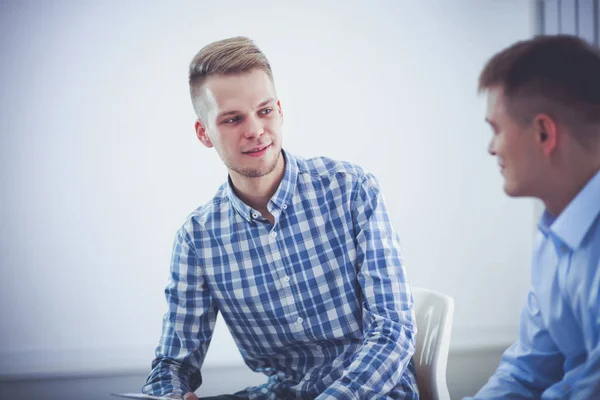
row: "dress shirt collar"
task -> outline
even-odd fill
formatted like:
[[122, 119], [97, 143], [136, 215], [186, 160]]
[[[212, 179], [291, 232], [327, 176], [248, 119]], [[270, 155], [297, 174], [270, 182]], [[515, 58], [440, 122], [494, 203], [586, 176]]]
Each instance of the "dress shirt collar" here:
[[[280, 183], [276, 191], [269, 201], [269, 203], [285, 212], [290, 203], [296, 187], [298, 172], [298, 167], [296, 158], [291, 154], [281, 150], [285, 165], [284, 174]], [[256, 219], [257, 211], [245, 204], [235, 193], [232, 182], [230, 177], [228, 177], [228, 185], [227, 194], [234, 209], [245, 219], [249, 222]], [[273, 207], [268, 207], [270, 211]]]
[[551, 234], [572, 250], [578, 249], [590, 228], [600, 213], [600, 171], [598, 171], [588, 182], [585, 186], [568, 205], [559, 216], [555, 218], [545, 210], [538, 226], [540, 230], [546, 237]]

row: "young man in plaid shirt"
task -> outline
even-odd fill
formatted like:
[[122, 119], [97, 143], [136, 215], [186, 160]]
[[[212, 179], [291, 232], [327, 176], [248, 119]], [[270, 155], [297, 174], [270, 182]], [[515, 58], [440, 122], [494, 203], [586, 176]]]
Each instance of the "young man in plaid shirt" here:
[[222, 315], [247, 365], [269, 376], [267, 383], [216, 399], [418, 399], [418, 393], [413, 360], [416, 331], [413, 301], [401, 260], [398, 236], [391, 224], [377, 180], [358, 166], [325, 158], [302, 159], [282, 150], [282, 130], [283, 111], [276, 94], [271, 68], [264, 54], [248, 38], [238, 37], [212, 43], [201, 50], [190, 64], [190, 87], [193, 104], [198, 117], [195, 126], [197, 137], [206, 147], [215, 149], [228, 169], [228, 178], [211, 201], [194, 211], [176, 234], [172, 259], [170, 280], [166, 292], [169, 309], [164, 318], [163, 331], [151, 372], [143, 391], [150, 394], [197, 399], [193, 392], [202, 384], [201, 370], [218, 313]]

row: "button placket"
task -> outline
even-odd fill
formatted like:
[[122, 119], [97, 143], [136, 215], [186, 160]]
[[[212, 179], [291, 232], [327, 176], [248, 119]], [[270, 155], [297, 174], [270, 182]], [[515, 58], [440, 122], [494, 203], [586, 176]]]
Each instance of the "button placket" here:
[[[272, 259], [272, 264], [274, 268], [273, 274], [275, 279], [279, 279], [278, 291], [280, 291], [281, 299], [284, 309], [285, 315], [289, 318], [298, 315], [298, 311], [294, 294], [290, 285], [291, 278], [287, 275], [285, 265], [281, 257], [283, 257], [279, 250], [277, 241], [278, 233], [273, 230], [269, 234], [268, 246], [272, 254], [278, 254], [278, 256]], [[294, 323], [292, 323], [293, 326], [298, 326]]]
[[[290, 321], [292, 330], [300, 335], [304, 330], [305, 319], [300, 315], [294, 294], [291, 285], [292, 278], [287, 273], [285, 265], [282, 259], [273, 260], [273, 265], [276, 267], [274, 273], [279, 274], [281, 283], [278, 288], [281, 292], [281, 300], [286, 314], [290, 319], [296, 317]], [[268, 245], [272, 253], [279, 253], [277, 239], [279, 236], [274, 227], [269, 234]]]

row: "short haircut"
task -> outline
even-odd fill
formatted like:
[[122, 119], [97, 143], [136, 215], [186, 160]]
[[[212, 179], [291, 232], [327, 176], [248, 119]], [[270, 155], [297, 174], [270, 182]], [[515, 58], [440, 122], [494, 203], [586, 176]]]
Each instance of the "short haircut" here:
[[191, 61], [189, 69], [189, 83], [192, 102], [197, 115], [200, 116], [205, 113], [200, 103], [199, 98], [201, 96], [203, 85], [209, 77], [217, 75], [226, 75], [247, 73], [255, 69], [262, 69], [269, 77], [273, 82], [273, 76], [271, 67], [266, 57], [254, 43], [253, 41], [245, 37], [234, 37], [211, 43], [201, 49]]
[[583, 144], [593, 138], [600, 140], [600, 61], [600, 49], [575, 36], [564, 35], [537, 36], [532, 39], [518, 42], [494, 55], [486, 64], [479, 78], [479, 92], [498, 86], [502, 88], [507, 109], [510, 115], [522, 124], [528, 124], [537, 113], [545, 113], [568, 128]]

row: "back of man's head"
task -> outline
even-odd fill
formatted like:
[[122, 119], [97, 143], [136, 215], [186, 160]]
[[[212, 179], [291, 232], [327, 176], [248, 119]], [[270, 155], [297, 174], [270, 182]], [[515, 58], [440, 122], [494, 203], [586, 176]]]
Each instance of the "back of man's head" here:
[[600, 50], [580, 38], [566, 35], [538, 36], [532, 39], [519, 42], [494, 55], [486, 64], [479, 78], [479, 90], [483, 91], [497, 87], [502, 89], [506, 108], [509, 113], [515, 120], [523, 125], [530, 123], [536, 114], [545, 113], [562, 125], [583, 145], [600, 144]]

